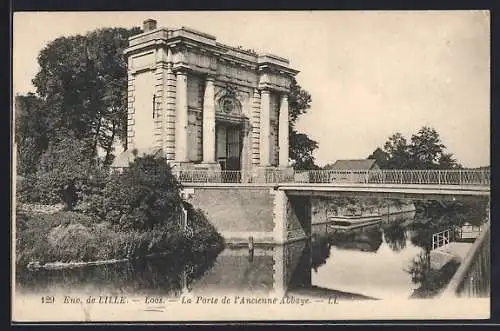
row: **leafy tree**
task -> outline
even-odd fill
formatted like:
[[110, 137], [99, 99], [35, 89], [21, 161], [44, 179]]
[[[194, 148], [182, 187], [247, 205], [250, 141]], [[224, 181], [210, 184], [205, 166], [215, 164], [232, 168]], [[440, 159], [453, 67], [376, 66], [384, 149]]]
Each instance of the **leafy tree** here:
[[401, 169], [408, 168], [409, 164], [408, 144], [406, 138], [400, 133], [396, 133], [389, 137], [388, 141], [384, 145], [384, 152], [388, 155], [387, 168], [392, 169]]
[[440, 158], [439, 161], [438, 168], [441, 169], [458, 169], [462, 168], [462, 165], [454, 158], [452, 153], [443, 153]]
[[32, 93], [28, 93], [26, 96], [15, 96], [15, 140], [17, 144], [17, 170], [18, 174], [25, 175], [31, 174], [35, 172], [41, 156], [43, 152], [47, 149], [49, 141], [50, 122], [45, 114], [46, 109], [42, 100]]
[[292, 163], [293, 168], [302, 170], [309, 169], [318, 169], [318, 167], [315, 163], [315, 159], [313, 155], [314, 150], [318, 148], [318, 143], [310, 138], [307, 134], [297, 132], [295, 128], [296, 121], [300, 115], [305, 114], [310, 108], [310, 104], [312, 100], [311, 95], [300, 86], [293, 77], [290, 87], [290, 92], [288, 101], [290, 110], [289, 115], [289, 153]]
[[[110, 164], [113, 143], [119, 138], [125, 143], [127, 119], [127, 69], [123, 53], [128, 44], [128, 37], [140, 32], [139, 28], [128, 29], [120, 28], [106, 28], [96, 30], [83, 35], [57, 38], [51, 42], [39, 53], [38, 60], [40, 69], [33, 80], [34, 85], [39, 96], [45, 101], [48, 110], [46, 115], [56, 128], [63, 128], [73, 132], [77, 139], [83, 139], [88, 146], [89, 157], [94, 159], [97, 155], [98, 146], [106, 151], [105, 163]], [[57, 130], [53, 134], [59, 134]]]
[[315, 163], [315, 159], [312, 153], [318, 146], [317, 142], [309, 138], [306, 134], [302, 133], [298, 133], [293, 129], [292, 129], [289, 142], [290, 146], [290, 156], [293, 161], [293, 168], [297, 170], [309, 170], [320, 169]]
[[368, 158], [376, 159], [381, 168], [394, 169], [453, 169], [462, 167], [453, 156], [453, 154], [445, 152], [446, 146], [442, 143], [438, 133], [434, 128], [423, 126], [417, 133], [412, 135], [409, 144], [405, 137], [400, 133], [396, 133], [389, 137], [382, 150], [378, 147]]
[[64, 133], [66, 134], [61, 134], [61, 138], [50, 143], [46, 151], [41, 155], [36, 173], [27, 177], [22, 183], [19, 188], [21, 194], [27, 199], [32, 202], [38, 202], [48, 204], [64, 202], [66, 209], [70, 210], [74, 208], [79, 199], [79, 192], [81, 184], [87, 180], [90, 172], [92, 163], [85, 155], [87, 154], [85, 142], [77, 139], [69, 132]]
[[438, 132], [433, 128], [425, 126], [419, 130], [417, 134], [412, 135], [411, 139], [411, 143], [408, 147], [408, 152], [413, 168], [434, 169], [438, 168], [440, 159], [446, 146], [442, 144]]

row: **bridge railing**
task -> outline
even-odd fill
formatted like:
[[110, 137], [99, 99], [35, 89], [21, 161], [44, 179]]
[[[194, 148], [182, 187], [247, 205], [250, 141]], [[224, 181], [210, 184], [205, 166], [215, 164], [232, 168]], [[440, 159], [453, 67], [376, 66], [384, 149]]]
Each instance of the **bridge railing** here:
[[241, 183], [241, 171], [231, 171], [195, 170], [179, 170], [174, 172], [174, 174], [180, 182], [189, 183]]
[[368, 170], [364, 171], [354, 170], [311, 170], [307, 171], [308, 177], [310, 183], [330, 183], [334, 182], [345, 183], [362, 183], [385, 184], [426, 184], [449, 185], [489, 185], [490, 181], [490, 171], [484, 170]]
[[296, 171], [289, 169], [285, 170], [275, 169], [268, 169], [257, 171], [251, 174], [244, 174], [240, 171], [198, 170], [187, 169], [185, 170], [178, 170], [174, 172], [181, 182], [190, 183], [238, 183], [242, 182], [257, 183], [355, 183], [378, 184], [425, 184], [448, 185], [490, 185], [490, 171], [486, 170], [367, 170], [308, 170]]
[[491, 262], [490, 258], [491, 254], [490, 235], [490, 222], [488, 221], [480, 235], [475, 241], [469, 252], [444, 290], [441, 295], [445, 297], [488, 297], [490, 294], [491, 272]]

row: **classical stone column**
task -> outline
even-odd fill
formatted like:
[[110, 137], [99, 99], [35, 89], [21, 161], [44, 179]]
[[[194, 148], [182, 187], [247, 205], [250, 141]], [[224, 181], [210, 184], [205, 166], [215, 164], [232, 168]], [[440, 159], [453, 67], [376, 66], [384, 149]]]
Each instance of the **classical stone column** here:
[[284, 167], [288, 166], [289, 150], [289, 114], [288, 97], [286, 94], [281, 97], [281, 104], [279, 114], [279, 136], [278, 140], [279, 144], [279, 166]]
[[241, 162], [242, 182], [245, 183], [250, 182], [251, 172], [250, 174], [251, 168], [251, 129], [252, 129], [250, 121], [245, 121], [242, 126], [242, 130], [241, 134], [242, 138], [241, 141], [242, 145]]
[[214, 77], [208, 76], [206, 80], [206, 84], [203, 105], [203, 163], [215, 163], [215, 142], [216, 144], [215, 135], [215, 96]]
[[260, 124], [260, 138], [259, 136], [260, 144], [259, 143], [260, 151], [260, 166], [270, 166], [270, 113], [271, 109], [270, 98], [270, 90], [261, 90], [261, 101]]
[[188, 113], [187, 90], [187, 76], [186, 72], [181, 71], [177, 71], [176, 76], [176, 121], [175, 154], [175, 160], [178, 162], [187, 162], [188, 160]]
[[251, 161], [252, 165], [259, 165], [260, 163], [260, 112], [261, 114], [260, 107], [261, 100], [260, 96], [260, 92], [258, 89], [254, 89], [252, 99], [251, 122]]

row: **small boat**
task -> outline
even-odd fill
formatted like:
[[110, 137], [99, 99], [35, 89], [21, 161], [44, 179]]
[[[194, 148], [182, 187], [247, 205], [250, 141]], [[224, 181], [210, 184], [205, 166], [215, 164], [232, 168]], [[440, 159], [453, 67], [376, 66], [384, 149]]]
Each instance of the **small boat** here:
[[334, 229], [344, 230], [348, 230], [377, 223], [381, 221], [382, 217], [378, 214], [367, 214], [363, 215], [359, 214], [355, 214], [351, 215], [341, 215], [330, 217], [329, 219], [331, 222], [330, 227]]

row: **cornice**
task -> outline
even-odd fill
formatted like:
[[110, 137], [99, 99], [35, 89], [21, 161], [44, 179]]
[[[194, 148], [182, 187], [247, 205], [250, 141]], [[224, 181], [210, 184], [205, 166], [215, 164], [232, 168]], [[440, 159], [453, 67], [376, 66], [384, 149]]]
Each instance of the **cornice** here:
[[[240, 48], [230, 46], [216, 42], [216, 40], [214, 36], [191, 29], [185, 28], [175, 30], [161, 28], [138, 35], [129, 38], [131, 46], [124, 50], [124, 55], [127, 57], [147, 49], [153, 49], [158, 47], [171, 49], [173, 51], [186, 51], [202, 54], [207, 54], [216, 58], [219, 63], [229, 63], [247, 69], [263, 71], [277, 71], [282, 74], [295, 75], [300, 72], [282, 64], [288, 64], [288, 60], [273, 54], [260, 54]], [[143, 42], [139, 41], [144, 38]]]

